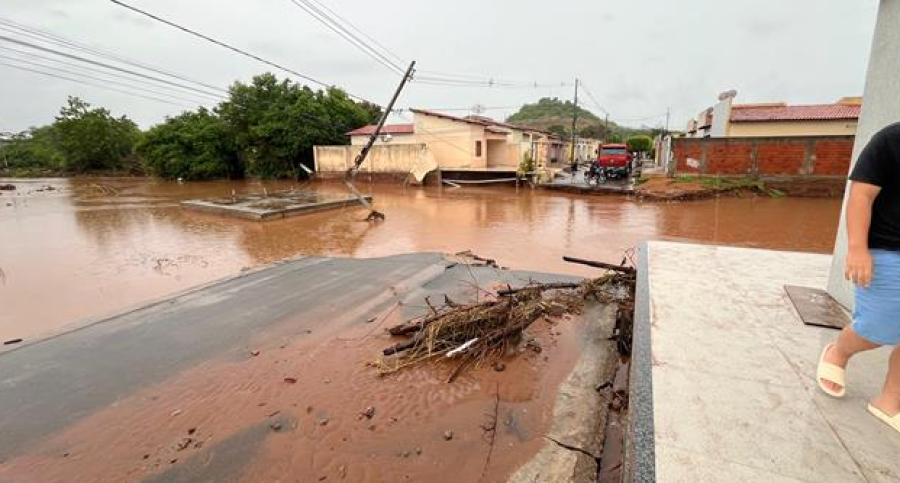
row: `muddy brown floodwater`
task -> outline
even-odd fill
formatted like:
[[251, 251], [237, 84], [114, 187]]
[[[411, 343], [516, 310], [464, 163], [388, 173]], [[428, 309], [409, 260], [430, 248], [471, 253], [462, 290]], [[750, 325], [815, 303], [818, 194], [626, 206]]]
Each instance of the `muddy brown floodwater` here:
[[[39, 336], [238, 272], [243, 269], [306, 254], [369, 257], [420, 251], [456, 252], [468, 249], [517, 269], [589, 276], [593, 271], [561, 262], [562, 255], [619, 261], [625, 251], [647, 239], [660, 238], [777, 249], [824, 252], [832, 249], [841, 201], [822, 199], [730, 198], [677, 203], [642, 203], [615, 197], [591, 197], [514, 187], [419, 188], [377, 185], [360, 185], [375, 197], [376, 207], [387, 214], [387, 223], [372, 225], [359, 221], [366, 213], [357, 207], [262, 223], [191, 212], [180, 207], [178, 201], [199, 197], [218, 196], [299, 187], [298, 183], [241, 181], [180, 183], [134, 178], [3, 180], [17, 185], [17, 191], [0, 191], [0, 340]], [[343, 194], [343, 187], [335, 183], [309, 183], [306, 188]]]

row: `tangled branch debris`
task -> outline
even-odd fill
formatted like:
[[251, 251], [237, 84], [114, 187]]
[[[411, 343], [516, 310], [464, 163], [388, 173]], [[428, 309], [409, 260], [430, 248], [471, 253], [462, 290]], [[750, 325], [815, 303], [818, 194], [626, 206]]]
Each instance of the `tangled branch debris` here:
[[502, 290], [485, 300], [472, 304], [459, 304], [447, 300], [443, 306], [435, 306], [429, 301], [430, 313], [389, 329], [390, 335], [408, 337], [406, 340], [384, 349], [375, 364], [382, 373], [390, 373], [440, 357], [456, 359], [459, 363], [447, 382], [452, 382], [463, 370], [505, 353], [510, 346], [518, 343], [524, 330], [541, 317], [553, 317], [580, 311], [585, 301], [592, 298], [602, 303], [626, 303], [633, 291], [635, 271], [612, 266], [618, 268], [599, 278], [586, 280], [579, 283], [535, 283], [519, 288]]

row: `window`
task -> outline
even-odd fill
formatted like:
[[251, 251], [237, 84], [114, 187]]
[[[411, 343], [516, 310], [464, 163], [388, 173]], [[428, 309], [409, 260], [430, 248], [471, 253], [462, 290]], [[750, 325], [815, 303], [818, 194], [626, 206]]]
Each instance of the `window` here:
[[482, 155], [482, 141], [478, 140], [475, 145], [475, 153], [476, 157], [481, 157]]

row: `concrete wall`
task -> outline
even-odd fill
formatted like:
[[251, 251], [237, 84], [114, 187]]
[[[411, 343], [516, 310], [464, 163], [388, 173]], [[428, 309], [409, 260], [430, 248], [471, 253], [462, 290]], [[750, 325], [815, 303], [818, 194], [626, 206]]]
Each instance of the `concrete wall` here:
[[[404, 145], [386, 145], [373, 147], [360, 171], [366, 173], [408, 173], [416, 166], [422, 163], [432, 156], [428, 146], [421, 144], [406, 144]], [[316, 167], [316, 173], [336, 173], [345, 172], [352, 165], [362, 148], [361, 146], [316, 146], [314, 150]]]
[[[897, 27], [900, 23], [900, 0], [881, 0], [873, 40], [864, 93], [864, 100], [852, 160], [854, 164], [861, 151], [875, 133], [884, 127], [900, 120], [900, 84], [897, 80], [897, 74], [900, 70], [900, 31]], [[828, 291], [837, 301], [848, 307], [853, 307], [853, 298], [852, 285], [844, 279], [844, 265], [848, 247], [845, 212], [844, 208], [840, 221], [831, 271], [829, 276]], [[852, 163], [844, 172], [845, 176], [852, 167]], [[845, 196], [844, 207], [848, 203]]]
[[734, 137], [766, 137], [789, 136], [852, 136], [856, 134], [857, 122], [853, 120], [838, 120], [834, 121], [783, 121], [733, 122], [729, 123], [727, 136]]
[[[386, 145], [409, 144], [421, 144], [421, 141], [413, 134], [391, 134], [391, 140], [387, 143], [383, 143], [381, 135], [376, 141], [375, 145]], [[357, 146], [365, 145], [368, 141], [370, 136], [366, 135], [362, 135], [360, 136], [351, 136], [351, 145], [359, 145]]]
[[829, 176], [842, 177], [846, 175], [850, 162], [854, 140], [853, 136], [812, 136], [806, 137], [713, 138], [700, 139], [678, 138], [672, 141], [676, 170], [678, 174], [740, 175], [760, 175]]
[[[416, 113], [414, 121], [416, 135], [420, 142], [427, 145], [441, 168], [487, 168], [487, 146], [484, 126], [425, 115]], [[476, 141], [482, 142], [481, 156], [476, 156]]]

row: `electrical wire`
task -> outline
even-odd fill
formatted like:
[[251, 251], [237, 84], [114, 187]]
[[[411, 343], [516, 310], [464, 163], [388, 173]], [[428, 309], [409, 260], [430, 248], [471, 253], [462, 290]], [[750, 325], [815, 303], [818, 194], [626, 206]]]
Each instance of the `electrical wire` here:
[[290, 0], [292, 4], [303, 10], [321, 23], [367, 55], [394, 73], [402, 75], [405, 71], [376, 49], [361, 39], [322, 9], [309, 0]]
[[[118, 0], [109, 0], [115, 4], [182, 31], [249, 58], [291, 74], [322, 87], [330, 88], [334, 86], [302, 73], [268, 60], [256, 55], [218, 40], [150, 13], [127, 4]], [[380, 105], [363, 97], [347, 92], [347, 96], [379, 106]]]
[[186, 86], [155, 76], [143, 74], [135, 71], [110, 64], [94, 60], [36, 44], [13, 38], [0, 35], [0, 41], [5, 41], [60, 56], [112, 70], [117, 71], [152, 80], [172, 86], [179, 87], [199, 93], [207, 95], [212, 95], [205, 91], [188, 86]]
[[179, 107], [186, 108], [191, 107], [186, 105], [173, 102], [152, 96], [143, 95], [107, 86], [56, 74], [7, 63], [0, 61], [0, 65], [1, 65], [24, 71], [35, 73], [59, 79], [67, 80], [73, 82], [86, 85], [117, 92], [124, 94], [151, 100]]
[[[9, 52], [21, 55], [27, 56], [28, 60], [15, 57], [10, 59], [42, 66], [43, 65], [35, 63], [32, 59], [38, 59], [57, 64], [61, 64], [76, 69], [93, 73], [96, 73], [152, 87], [165, 89], [168, 92], [176, 93], [178, 95], [188, 95], [192, 94], [181, 91], [174, 88], [167, 88], [145, 80], [137, 79], [125, 75], [107, 71], [82, 65], [76, 63], [58, 59], [48, 56], [44, 56], [28, 51], [15, 49], [10, 47], [0, 46], [0, 52]], [[191, 98], [190, 101], [201, 103], [213, 100], [219, 101], [225, 98], [222, 96], [206, 96], [199, 94], [195, 94], [206, 100], [201, 101], [196, 98]], [[45, 67], [55, 67], [53, 66], [44, 66]]]
[[160, 96], [168, 97], [174, 100], [200, 104], [211, 101], [201, 101], [196, 99], [183, 97], [151, 89], [144, 88], [127, 83], [108, 79], [70, 70], [65, 69], [33, 61], [0, 54], [0, 59], [17, 62], [50, 70], [51, 72], [60, 73], [77, 76], [109, 84]]
[[15, 33], [56, 45], [78, 51], [92, 54], [98, 57], [116, 61], [135, 67], [210, 89], [227, 95], [227, 89], [195, 80], [180, 74], [165, 70], [116, 54], [98, 49], [93, 47], [58, 35], [47, 31], [23, 25], [0, 17], [0, 28], [10, 32], [15, 28]]

